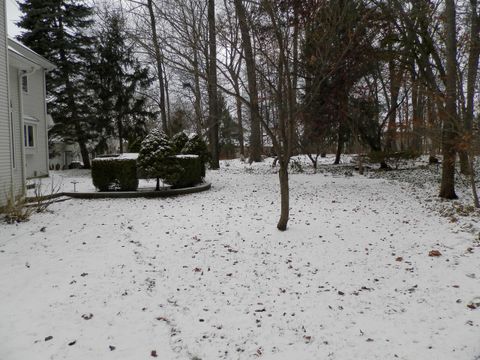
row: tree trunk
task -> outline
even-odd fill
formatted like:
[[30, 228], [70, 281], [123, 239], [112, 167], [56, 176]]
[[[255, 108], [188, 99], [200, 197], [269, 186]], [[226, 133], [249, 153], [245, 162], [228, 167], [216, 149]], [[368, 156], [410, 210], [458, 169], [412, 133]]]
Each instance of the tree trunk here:
[[280, 191], [281, 201], [281, 213], [280, 218], [277, 225], [277, 229], [284, 232], [287, 228], [287, 224], [289, 219], [289, 190], [288, 167], [288, 163], [281, 159], [279, 162], [280, 166], [279, 171]]
[[216, 36], [215, 13], [215, 0], [208, 0], [208, 18], [209, 40], [209, 53], [208, 76], [209, 113], [209, 135], [211, 155], [211, 169], [219, 169], [219, 112], [217, 88], [217, 77], [216, 58], [217, 54], [216, 47]]
[[149, 13], [150, 19], [150, 24], [152, 35], [152, 39], [155, 55], [156, 66], [158, 75], [159, 82], [160, 98], [160, 108], [161, 114], [162, 130], [168, 135], [168, 129], [166, 109], [165, 100], [165, 85], [162, 64], [163, 60], [158, 40], [156, 24], [156, 19], [153, 7], [153, 3], [152, 0], [147, 0], [147, 5]]
[[256, 68], [251, 41], [249, 25], [247, 19], [247, 15], [242, 0], [234, 0], [235, 8], [239, 23], [242, 40], [242, 44], [247, 72], [247, 76], [250, 104], [251, 127], [250, 146], [250, 162], [261, 162], [261, 139], [260, 116], [258, 92], [256, 76]]
[[200, 75], [200, 70], [198, 62], [198, 53], [196, 49], [194, 51], [193, 66], [194, 64], [194, 87], [193, 89], [195, 98], [194, 103], [194, 107], [196, 118], [196, 130], [198, 135], [201, 136], [203, 127], [201, 98]]
[[84, 141], [82, 140], [78, 140], [78, 142], [80, 149], [81, 154], [83, 163], [85, 169], [90, 169], [91, 167], [90, 159], [89, 157], [89, 153], [86, 145]]
[[390, 109], [388, 121], [386, 139], [386, 143], [385, 148], [387, 152], [396, 151], [396, 130], [397, 104], [400, 87], [401, 79], [400, 70], [397, 71], [395, 64], [393, 60], [389, 61], [390, 85]]
[[336, 153], [335, 160], [333, 164], [336, 165], [340, 164], [341, 159], [341, 155], [343, 151], [344, 137], [344, 127], [342, 123], [340, 123], [338, 128], [337, 141], [337, 148]]
[[460, 164], [462, 174], [470, 174], [470, 162], [468, 158], [469, 153], [474, 154], [470, 149], [471, 147], [472, 129], [474, 113], [474, 103], [480, 51], [480, 18], [477, 12], [477, 0], [470, 0], [470, 9], [471, 13], [470, 17], [471, 21], [469, 51], [467, 75], [467, 104], [464, 121], [464, 138], [466, 150], [460, 151]]
[[119, 150], [120, 154], [123, 154], [123, 124], [122, 119], [118, 118], [117, 120], [117, 124], [119, 141]]
[[456, 102], [456, 77], [457, 73], [456, 56], [457, 49], [456, 30], [456, 19], [455, 0], [446, 0], [445, 5], [446, 33], [446, 56], [447, 60], [446, 85], [446, 104], [445, 108], [446, 112], [443, 123], [442, 140], [443, 163], [442, 170], [442, 179], [440, 193], [440, 197], [447, 199], [453, 199], [457, 198], [455, 191], [455, 164], [456, 152], [455, 147], [457, 143], [457, 135], [455, 129], [455, 124], [457, 115]]
[[412, 133], [413, 131], [410, 147], [414, 152], [419, 153], [421, 152], [422, 143], [423, 116], [424, 109], [423, 102], [422, 86], [415, 77], [414, 71], [412, 71], [412, 81], [414, 81], [412, 88]]
[[236, 105], [237, 119], [239, 146], [240, 144], [240, 154], [245, 157], [244, 138], [243, 124], [242, 115], [242, 104], [241, 100], [239, 96], [239, 91], [237, 92]]

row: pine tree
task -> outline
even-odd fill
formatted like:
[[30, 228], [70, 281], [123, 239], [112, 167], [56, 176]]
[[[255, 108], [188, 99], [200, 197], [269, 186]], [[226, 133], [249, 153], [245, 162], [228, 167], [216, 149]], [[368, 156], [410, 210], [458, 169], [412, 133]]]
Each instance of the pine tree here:
[[50, 98], [49, 109], [56, 124], [50, 134], [60, 136], [65, 140], [78, 142], [85, 168], [90, 168], [90, 163], [87, 144], [94, 136], [89, 97], [85, 82], [85, 76], [92, 53], [91, 49], [92, 39], [88, 34], [88, 30], [92, 23], [92, 12], [91, 8], [76, 0], [21, 0], [19, 5], [23, 15], [17, 25], [25, 30], [18, 38], [21, 42], [53, 63], [57, 65], [56, 69], [47, 75], [47, 91]]
[[133, 46], [128, 43], [124, 20], [120, 13], [112, 12], [107, 15], [103, 27], [97, 34], [94, 46], [96, 57], [92, 64], [89, 74], [89, 83], [95, 95], [94, 105], [96, 116], [96, 122], [100, 132], [106, 135], [114, 134], [118, 137], [120, 150], [122, 154], [124, 140], [128, 140], [130, 152], [145, 137], [147, 121], [156, 115], [147, 108], [148, 102], [145, 93], [152, 81], [148, 72], [148, 68], [142, 68], [134, 53]]

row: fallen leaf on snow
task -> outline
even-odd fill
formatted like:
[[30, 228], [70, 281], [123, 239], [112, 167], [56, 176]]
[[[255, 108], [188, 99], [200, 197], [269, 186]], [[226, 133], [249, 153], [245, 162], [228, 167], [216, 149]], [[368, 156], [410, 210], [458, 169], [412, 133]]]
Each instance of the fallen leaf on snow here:
[[442, 255], [440, 251], [436, 250], [432, 250], [429, 252], [429, 256], [432, 257], [438, 257]]
[[81, 317], [85, 320], [89, 320], [93, 318], [93, 314], [91, 313], [89, 314], [83, 314]]

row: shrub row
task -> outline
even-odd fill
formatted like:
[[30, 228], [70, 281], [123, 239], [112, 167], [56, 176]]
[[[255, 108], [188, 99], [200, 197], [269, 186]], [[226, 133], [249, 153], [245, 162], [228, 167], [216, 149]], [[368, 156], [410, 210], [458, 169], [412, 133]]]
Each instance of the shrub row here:
[[204, 169], [204, 165], [200, 160], [199, 156], [195, 155], [178, 155], [174, 158], [176, 158], [178, 164], [182, 170], [177, 179], [172, 186], [174, 188], [181, 188], [193, 186], [197, 184], [202, 182], [203, 175]]
[[92, 178], [94, 186], [101, 191], [115, 190], [128, 191], [135, 191], [138, 187], [138, 183], [136, 159], [114, 158], [97, 158], [92, 161]]
[[[136, 159], [115, 158], [97, 158], [92, 161], [92, 178], [94, 186], [100, 191], [118, 190], [125, 191], [135, 191], [138, 187], [138, 179], [143, 177], [140, 170], [137, 171], [137, 163]], [[173, 157], [174, 161], [177, 166], [178, 174], [170, 174], [169, 178], [175, 179], [172, 183], [172, 188], [181, 188], [193, 186], [202, 182], [204, 171], [204, 165], [201, 161], [200, 157], [196, 155], [178, 155]]]

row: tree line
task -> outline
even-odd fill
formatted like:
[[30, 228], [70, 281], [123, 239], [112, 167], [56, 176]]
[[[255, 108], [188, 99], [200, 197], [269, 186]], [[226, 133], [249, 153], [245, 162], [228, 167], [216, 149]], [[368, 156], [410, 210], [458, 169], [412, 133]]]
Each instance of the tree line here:
[[367, 154], [386, 169], [389, 156], [429, 154], [433, 163], [442, 154], [442, 179], [439, 195], [447, 199], [455, 199], [455, 165], [458, 157], [461, 172], [474, 180], [473, 163], [477, 139], [478, 109], [478, 66], [480, 50], [480, 20], [477, 0], [188, 0], [144, 0], [100, 1], [90, 4], [77, 0], [21, 0], [20, 5], [24, 15], [19, 24], [25, 31], [19, 39], [59, 66], [49, 77], [50, 108], [56, 123], [54, 133], [78, 142], [87, 166], [89, 146], [101, 152], [111, 137], [119, 139], [120, 151], [126, 143], [132, 151], [151, 126], [158, 124], [167, 135], [185, 129], [194, 131], [208, 139], [212, 169], [218, 168], [221, 152], [234, 148], [252, 162], [260, 161], [268, 148], [278, 161], [282, 211], [277, 228], [286, 229], [289, 211], [288, 168], [291, 157], [299, 153], [308, 154], [315, 167], [320, 153], [334, 150], [338, 164], [342, 153], [349, 151]]

